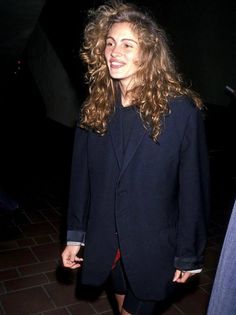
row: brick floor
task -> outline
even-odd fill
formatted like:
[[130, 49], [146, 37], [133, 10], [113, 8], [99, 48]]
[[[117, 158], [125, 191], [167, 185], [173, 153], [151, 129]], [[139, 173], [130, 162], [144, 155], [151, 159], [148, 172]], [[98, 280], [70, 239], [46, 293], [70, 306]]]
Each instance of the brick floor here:
[[[98, 296], [84, 297], [80, 296], [76, 289], [76, 271], [70, 271], [66, 270], [60, 266], [61, 241], [60, 228], [63, 218], [61, 214], [60, 207], [52, 205], [46, 202], [42, 202], [43, 208], [37, 206], [21, 210], [21, 212], [12, 223], [17, 234], [9, 240], [3, 239], [0, 243], [0, 315], [86, 315], [103, 314], [110, 315], [114, 314], [109, 300], [104, 291]], [[224, 235], [225, 226], [222, 226], [212, 220], [209, 235], [208, 246], [206, 252], [205, 270], [199, 275], [194, 277], [192, 281], [182, 289], [183, 294], [177, 297], [172, 304], [163, 308], [162, 315], [205, 315], [221, 247]]]

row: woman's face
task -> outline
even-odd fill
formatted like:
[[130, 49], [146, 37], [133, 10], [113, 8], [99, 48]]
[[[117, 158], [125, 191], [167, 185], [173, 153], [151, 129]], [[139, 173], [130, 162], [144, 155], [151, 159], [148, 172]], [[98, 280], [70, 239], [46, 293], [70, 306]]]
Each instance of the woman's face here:
[[110, 76], [114, 79], [120, 80], [121, 85], [125, 88], [132, 88], [132, 80], [137, 72], [139, 68], [140, 62], [140, 48], [137, 35], [133, 32], [131, 28], [129, 23], [124, 22], [122, 23], [117, 23], [113, 24], [109, 31], [108, 35], [106, 39], [105, 56], [107, 65], [109, 70]]

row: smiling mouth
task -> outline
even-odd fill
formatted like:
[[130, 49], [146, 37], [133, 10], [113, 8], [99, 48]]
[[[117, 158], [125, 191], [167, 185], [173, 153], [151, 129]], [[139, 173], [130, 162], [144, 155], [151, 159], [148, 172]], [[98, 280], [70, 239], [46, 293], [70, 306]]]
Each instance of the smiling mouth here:
[[117, 62], [112, 62], [111, 61], [110, 66], [112, 69], [117, 69], [122, 67], [126, 64], [118, 62]]

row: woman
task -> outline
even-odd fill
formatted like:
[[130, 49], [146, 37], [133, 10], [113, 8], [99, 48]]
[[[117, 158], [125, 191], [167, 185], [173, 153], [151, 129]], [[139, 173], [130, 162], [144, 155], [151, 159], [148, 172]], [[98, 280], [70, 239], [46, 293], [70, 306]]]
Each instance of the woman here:
[[[119, 307], [121, 314], [153, 314], [157, 301], [167, 298], [177, 283], [183, 283], [202, 268], [202, 257], [206, 239], [207, 187], [208, 178], [207, 155], [201, 111], [202, 102], [194, 92], [184, 86], [180, 76], [175, 69], [163, 30], [147, 15], [133, 5], [116, 2], [100, 6], [91, 16], [85, 31], [84, 43], [81, 54], [83, 60], [88, 66], [87, 78], [90, 85], [90, 93], [81, 110], [81, 116], [75, 137], [68, 216], [67, 245], [62, 255], [64, 267], [74, 268], [80, 267], [83, 259], [82, 276], [82, 283], [100, 286], [111, 275]], [[78, 253], [82, 245], [85, 245], [83, 258]]]

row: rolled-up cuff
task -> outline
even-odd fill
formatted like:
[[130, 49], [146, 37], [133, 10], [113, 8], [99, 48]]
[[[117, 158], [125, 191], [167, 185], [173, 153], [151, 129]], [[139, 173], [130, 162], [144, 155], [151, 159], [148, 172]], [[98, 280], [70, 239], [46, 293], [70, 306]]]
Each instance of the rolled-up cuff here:
[[85, 240], [86, 232], [82, 231], [79, 231], [69, 230], [67, 232], [67, 242], [77, 242], [85, 244]]
[[175, 257], [174, 262], [175, 268], [181, 270], [186, 270], [184, 271], [192, 270], [201, 269], [203, 265], [203, 257]]
[[80, 242], [68, 241], [67, 240], [67, 245], [77, 246], [77, 245], [81, 246], [85, 246], [85, 244]]
[[189, 270], [187, 271], [193, 274], [197, 274], [202, 272], [202, 269], [198, 269], [194, 270]]

